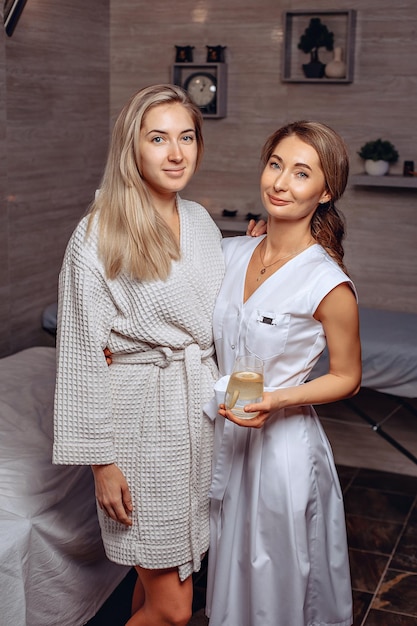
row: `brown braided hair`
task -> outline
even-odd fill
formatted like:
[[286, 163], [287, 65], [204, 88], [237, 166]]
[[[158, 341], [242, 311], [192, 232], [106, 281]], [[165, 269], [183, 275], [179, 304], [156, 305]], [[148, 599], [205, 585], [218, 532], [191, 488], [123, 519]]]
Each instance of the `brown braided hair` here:
[[332, 129], [324, 124], [312, 121], [297, 121], [283, 126], [271, 135], [264, 144], [261, 155], [262, 164], [265, 167], [278, 143], [285, 138], [295, 135], [316, 150], [324, 176], [326, 188], [330, 194], [331, 199], [328, 203], [319, 204], [311, 220], [311, 233], [316, 242], [320, 244], [338, 264], [343, 271], [347, 272], [343, 259], [344, 255], [343, 240], [345, 236], [345, 224], [343, 216], [334, 204], [344, 194], [349, 174], [349, 159], [346, 145], [342, 138]]

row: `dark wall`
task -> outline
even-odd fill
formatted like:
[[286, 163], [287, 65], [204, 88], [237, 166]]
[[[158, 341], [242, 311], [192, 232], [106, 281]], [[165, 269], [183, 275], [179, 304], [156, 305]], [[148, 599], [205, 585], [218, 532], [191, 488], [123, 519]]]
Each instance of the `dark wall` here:
[[28, 0], [12, 37], [7, 37], [2, 28], [0, 36], [0, 183], [1, 195], [0, 222], [0, 356], [34, 345], [48, 344], [52, 341], [41, 327], [41, 318], [44, 307], [57, 299], [57, 278], [66, 244], [75, 225], [86, 209], [98, 184], [105, 160], [109, 135], [109, 0], [61, 0], [57, 3], [50, 0]]

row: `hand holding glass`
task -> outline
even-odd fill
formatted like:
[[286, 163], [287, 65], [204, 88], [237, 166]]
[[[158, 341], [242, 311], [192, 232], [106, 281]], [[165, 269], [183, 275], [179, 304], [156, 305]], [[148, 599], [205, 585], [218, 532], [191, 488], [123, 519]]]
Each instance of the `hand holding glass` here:
[[232, 373], [230, 377], [225, 396], [225, 403], [226, 409], [230, 411], [237, 417], [241, 419], [250, 419], [257, 416], [258, 412], [247, 413], [242, 408], [248, 404], [260, 402], [262, 400], [263, 388], [263, 363], [261, 359], [252, 355], [245, 355], [236, 358]]

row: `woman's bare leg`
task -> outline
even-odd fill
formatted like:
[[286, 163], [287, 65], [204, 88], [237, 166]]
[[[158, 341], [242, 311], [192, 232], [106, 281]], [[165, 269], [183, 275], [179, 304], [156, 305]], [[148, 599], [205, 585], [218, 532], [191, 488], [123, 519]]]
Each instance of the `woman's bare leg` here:
[[177, 568], [158, 570], [151, 570], [135, 567], [144, 593], [144, 600], [142, 605], [132, 616], [125, 626], [186, 626], [192, 617], [192, 599], [193, 593], [192, 576], [188, 577], [184, 582], [180, 581]]
[[143, 586], [139, 576], [138, 576], [136, 580], [132, 596], [132, 604], [131, 602], [132, 616], [141, 609], [144, 603], [145, 599], [145, 594]]

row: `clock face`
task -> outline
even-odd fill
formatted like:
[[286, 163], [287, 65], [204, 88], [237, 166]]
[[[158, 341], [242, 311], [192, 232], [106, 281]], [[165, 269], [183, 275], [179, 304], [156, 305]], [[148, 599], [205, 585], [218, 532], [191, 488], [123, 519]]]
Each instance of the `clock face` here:
[[208, 111], [216, 108], [216, 92], [217, 94], [216, 78], [211, 74], [204, 72], [197, 72], [188, 77], [184, 85], [184, 86], [193, 102], [203, 110]]

